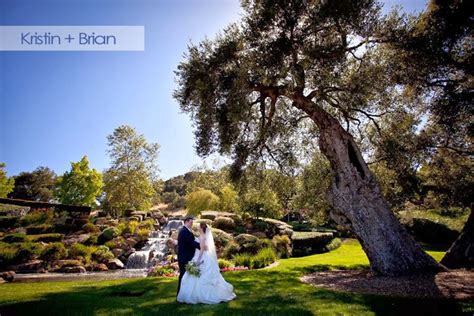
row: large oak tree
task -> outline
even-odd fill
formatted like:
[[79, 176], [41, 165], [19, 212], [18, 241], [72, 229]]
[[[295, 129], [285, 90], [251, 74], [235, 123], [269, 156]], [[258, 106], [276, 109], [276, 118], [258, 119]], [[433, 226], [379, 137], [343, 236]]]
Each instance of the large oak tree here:
[[191, 114], [195, 127], [197, 153], [204, 156], [216, 151], [234, 157], [232, 173], [238, 177], [241, 168], [250, 160], [272, 161], [280, 166], [298, 161], [299, 144], [310, 141], [317, 142], [321, 151], [329, 161], [332, 169], [332, 181], [328, 195], [333, 218], [353, 231], [359, 239], [369, 259], [374, 272], [387, 275], [409, 274], [422, 270], [437, 270], [441, 267], [420, 248], [401, 226], [387, 205], [374, 176], [367, 166], [352, 132], [362, 122], [373, 122], [382, 112], [390, 109], [392, 91], [398, 89], [387, 81], [387, 66], [377, 43], [382, 26], [377, 3], [370, 0], [311, 1], [295, 0], [257, 0], [242, 2], [244, 13], [241, 23], [227, 28], [214, 40], [205, 40], [197, 45], [191, 45], [185, 61], [179, 65], [177, 73], [179, 87], [175, 93], [183, 111]]

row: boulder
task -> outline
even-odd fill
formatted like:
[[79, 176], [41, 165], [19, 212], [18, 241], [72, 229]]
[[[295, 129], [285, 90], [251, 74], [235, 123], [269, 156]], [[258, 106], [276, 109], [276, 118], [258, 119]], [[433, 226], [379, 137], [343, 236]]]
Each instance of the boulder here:
[[126, 241], [125, 241], [128, 246], [133, 247], [137, 244], [138, 241], [136, 239], [132, 238], [127, 238]]
[[83, 266], [71, 266], [69, 267], [64, 267], [60, 270], [63, 272], [66, 273], [84, 273], [86, 272], [86, 268]]
[[106, 265], [102, 263], [100, 263], [98, 264], [93, 266], [92, 271], [108, 271], [108, 269]]
[[112, 269], [113, 270], [118, 269], [122, 269], [124, 268], [124, 264], [118, 259], [110, 259], [106, 264], [108, 269]]
[[235, 237], [235, 242], [240, 246], [241, 252], [243, 252], [256, 253], [261, 247], [261, 242], [259, 238], [253, 235], [249, 234], [241, 234]]
[[216, 217], [214, 221], [213, 222], [213, 227], [227, 231], [232, 231], [234, 228], [235, 230], [235, 222], [232, 218], [228, 217]]
[[6, 271], [4, 272], [0, 272], [0, 278], [8, 282], [12, 282], [14, 280], [15, 276], [15, 272], [13, 271]]
[[111, 250], [115, 257], [117, 257], [121, 256], [124, 252], [124, 250], [119, 248], [116, 248]]
[[67, 236], [63, 241], [63, 242], [66, 247], [70, 246], [75, 243], [82, 243], [89, 239], [90, 235], [91, 234], [86, 233], [84, 234], [76, 234]]
[[43, 260], [41, 260], [36, 259], [28, 262], [16, 265], [13, 265], [9, 267], [8, 266], [8, 270], [12, 270], [21, 273], [37, 273], [43, 266]]

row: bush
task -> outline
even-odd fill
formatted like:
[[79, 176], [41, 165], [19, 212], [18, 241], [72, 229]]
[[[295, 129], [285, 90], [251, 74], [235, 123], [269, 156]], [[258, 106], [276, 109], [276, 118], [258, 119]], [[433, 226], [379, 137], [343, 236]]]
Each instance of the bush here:
[[24, 242], [28, 240], [28, 238], [26, 234], [22, 233], [11, 233], [13, 234], [9, 234], [4, 237], [3, 237], [2, 241], [8, 243], [20, 242]]
[[338, 248], [342, 245], [342, 241], [338, 238], [334, 238], [326, 247], [327, 251], [329, 252], [334, 250]]
[[14, 216], [0, 216], [0, 230], [5, 230], [8, 228], [18, 227], [20, 223], [20, 217]]
[[119, 235], [119, 233], [117, 229], [113, 227], [109, 227], [105, 229], [104, 230], [100, 235], [99, 234], [98, 241], [99, 243], [103, 243], [107, 241], [111, 240], [115, 237]]
[[252, 259], [252, 266], [248, 268], [256, 269], [265, 267], [271, 264], [276, 261], [276, 254], [273, 248], [266, 247], [266, 248], [261, 249]]
[[48, 233], [50, 234], [46, 234], [32, 235], [28, 236], [31, 241], [38, 242], [57, 242], [62, 240], [64, 236], [63, 234], [57, 233]]
[[239, 244], [241, 253], [242, 252], [250, 253], [254, 254], [258, 252], [258, 250], [262, 248], [262, 244], [258, 237], [248, 234], [241, 234], [235, 237], [235, 241]]
[[96, 249], [95, 247], [87, 246], [79, 243], [75, 243], [73, 244], [72, 244], [69, 250], [69, 257], [73, 259], [77, 259], [81, 257], [85, 259], [86, 263], [90, 261], [91, 255]]
[[222, 256], [229, 259], [240, 252], [240, 246], [234, 241], [230, 241], [224, 249], [223, 252]]
[[224, 259], [218, 259], [218, 264], [220, 269], [232, 267], [233, 266], [232, 262], [229, 261]]
[[252, 255], [247, 253], [235, 255], [233, 259], [236, 266], [244, 266], [250, 269], [255, 269], [262, 268], [269, 265], [274, 262], [275, 262], [276, 258], [276, 254], [273, 248], [264, 248], [258, 251], [257, 255]]
[[234, 229], [236, 225], [233, 219], [228, 217], [217, 217], [213, 222], [213, 227], [227, 231], [230, 231]]
[[115, 257], [114, 255], [107, 246], [101, 245], [103, 246], [99, 246], [92, 254], [92, 258], [98, 262], [105, 262], [110, 259], [112, 259]]
[[174, 273], [175, 271], [172, 267], [168, 266], [157, 266], [147, 275], [150, 276], [164, 276], [169, 275]]
[[414, 218], [407, 226], [407, 230], [418, 240], [423, 242], [435, 244], [452, 244], [454, 241], [459, 236], [459, 232], [451, 229], [445, 224], [435, 222], [428, 219], [420, 218]]
[[15, 263], [21, 263], [26, 262], [33, 259], [41, 253], [43, 249], [43, 247], [41, 244], [29, 242], [24, 242], [22, 243], [17, 243], [13, 244], [16, 248], [17, 249], [14, 260]]
[[51, 210], [43, 210], [39, 211], [34, 211], [30, 212], [24, 216], [22, 217], [20, 221], [22, 226], [34, 226], [34, 225], [50, 223], [52, 222], [54, 216], [54, 212]]
[[89, 233], [96, 233], [100, 232], [100, 229], [92, 223], [87, 223], [83, 225], [82, 228], [83, 231]]
[[45, 247], [41, 253], [40, 258], [43, 260], [50, 261], [59, 260], [67, 258], [68, 254], [67, 250], [64, 245], [63, 243], [58, 242], [54, 242], [49, 244]]
[[111, 238], [118, 236], [117, 235], [134, 234], [140, 224], [140, 222], [131, 220], [133, 221], [124, 222], [126, 221], [120, 223], [116, 228], [117, 234]]
[[98, 244], [98, 239], [99, 235], [95, 234], [94, 235], [90, 235], [90, 237], [85, 241], [84, 242], [85, 245], [94, 245]]
[[137, 235], [140, 241], [143, 241], [148, 240], [150, 234], [150, 230], [146, 228], [139, 228], [137, 232]]
[[112, 250], [113, 249], [119, 248], [126, 244], [124, 237], [120, 236], [115, 238], [114, 239], [109, 241], [104, 244], [106, 246], [110, 249]]
[[319, 253], [327, 252], [327, 245], [331, 242], [334, 237], [332, 233], [308, 232], [295, 232], [292, 237], [293, 247], [293, 256], [297, 257], [300, 256], [304, 256]]
[[0, 267], [5, 267], [14, 263], [16, 256], [17, 248], [12, 245], [8, 243], [2, 242], [0, 242]]
[[31, 235], [32, 234], [42, 234], [55, 232], [54, 231], [53, 225], [49, 224], [40, 224], [38, 225], [34, 225], [26, 227], [26, 230], [27, 234]]
[[275, 235], [272, 240], [272, 244], [277, 253], [278, 257], [283, 258], [288, 258], [292, 255], [291, 241], [287, 235]]
[[139, 228], [145, 228], [151, 230], [153, 230], [154, 229], [155, 221], [154, 219], [146, 219], [139, 224]]

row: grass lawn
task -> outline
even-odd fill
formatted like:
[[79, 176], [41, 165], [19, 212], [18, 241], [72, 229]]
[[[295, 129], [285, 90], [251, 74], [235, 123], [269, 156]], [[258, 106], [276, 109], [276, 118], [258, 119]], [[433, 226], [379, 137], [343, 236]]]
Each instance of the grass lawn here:
[[[234, 285], [237, 298], [229, 303], [214, 305], [199, 305], [195, 306], [175, 303], [175, 297], [177, 278], [149, 278], [103, 281], [78, 281], [0, 284], [0, 316], [13, 315], [172, 315], [332, 315], [352, 315], [356, 314], [379, 315], [453, 315], [465, 313], [471, 315], [474, 310], [474, 303], [461, 303], [445, 300], [401, 298], [342, 293], [319, 289], [300, 282], [299, 277], [312, 271], [331, 269], [351, 269], [368, 266], [368, 261], [359, 244], [355, 241], [348, 241], [338, 249], [329, 253], [299, 258], [282, 259], [278, 266], [270, 269], [225, 273], [224, 277]], [[440, 251], [430, 251], [431, 256], [439, 260], [444, 253]]]

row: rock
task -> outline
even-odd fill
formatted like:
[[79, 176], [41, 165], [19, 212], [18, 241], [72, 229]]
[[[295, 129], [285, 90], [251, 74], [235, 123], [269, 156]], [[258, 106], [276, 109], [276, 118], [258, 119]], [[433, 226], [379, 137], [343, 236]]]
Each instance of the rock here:
[[124, 268], [124, 264], [118, 259], [110, 259], [106, 264], [109, 269], [122, 269]]
[[0, 284], [5, 283], [7, 283], [7, 281], [3, 280], [5, 279], [0, 278]]
[[121, 256], [124, 252], [124, 250], [119, 248], [116, 248], [111, 250], [115, 257], [117, 257]]
[[58, 268], [66, 267], [77, 266], [81, 265], [81, 261], [72, 259], [65, 259], [63, 260], [59, 260], [53, 261], [52, 266], [54, 266]]
[[125, 242], [127, 242], [125, 243], [131, 247], [134, 247], [137, 243], [138, 241], [136, 239], [132, 238], [127, 238]]
[[259, 239], [263, 239], [267, 238], [267, 235], [263, 232], [253, 232], [252, 235], [258, 237]]
[[26, 273], [37, 273], [40, 268], [42, 268], [43, 264], [43, 260], [39, 260], [37, 259], [21, 264], [15, 265], [8, 267], [8, 270], [12, 270], [17, 272]]
[[63, 267], [62, 272], [69, 273], [84, 273], [86, 272], [86, 268], [83, 266], [74, 266], [70, 267]]
[[129, 216], [129, 221], [134, 221], [141, 222], [143, 218], [141, 218], [143, 217], [139, 215], [135, 215], [130, 217]]
[[203, 211], [201, 214], [201, 219], [208, 219], [213, 221], [217, 216], [218, 215], [214, 212], [210, 211]]
[[99, 236], [98, 239], [100, 243], [111, 240], [118, 235], [118, 230], [114, 227], [109, 227], [105, 229], [104, 230]]
[[6, 271], [4, 272], [0, 272], [0, 278], [8, 282], [12, 282], [14, 280], [15, 276], [15, 272], [13, 271]]
[[108, 269], [106, 265], [102, 263], [100, 263], [98, 264], [94, 266], [93, 265], [92, 271], [108, 271]]
[[75, 243], [82, 243], [88, 239], [89, 239], [90, 235], [91, 234], [85, 233], [87, 234], [71, 235], [67, 236], [63, 241], [63, 242], [66, 247], [71, 245]]
[[213, 227], [227, 231], [231, 231], [236, 228], [234, 227], [236, 226], [234, 221], [232, 218], [226, 217], [216, 217], [214, 221], [213, 222]]

